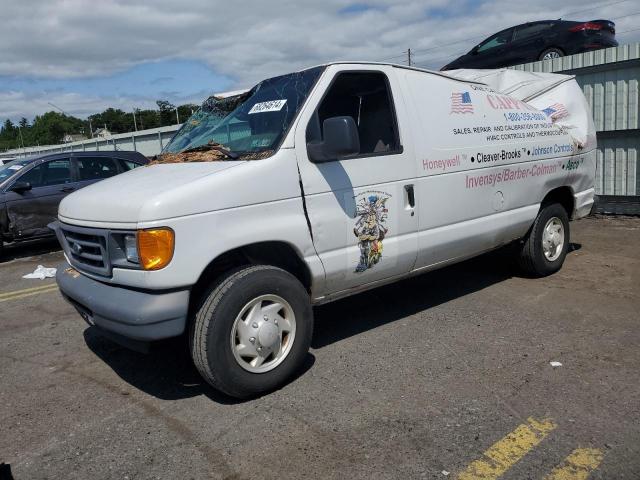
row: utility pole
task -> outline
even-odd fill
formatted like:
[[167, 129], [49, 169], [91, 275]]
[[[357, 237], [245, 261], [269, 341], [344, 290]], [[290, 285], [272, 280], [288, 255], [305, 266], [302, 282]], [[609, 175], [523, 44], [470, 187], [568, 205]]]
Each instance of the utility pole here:
[[138, 131], [137, 126], [135, 112], [136, 109], [134, 107], [133, 111], [134, 127], [134, 128], [136, 132]]
[[89, 124], [90, 130], [90, 137], [93, 138], [93, 132], [92, 125], [90, 117], [88, 117]]
[[411, 50], [409, 47], [407, 51], [407, 56], [408, 66], [412, 66], [412, 63]]
[[25, 153], [25, 149], [24, 142], [22, 134], [20, 125], [18, 124], [19, 133], [22, 147], [23, 151], [23, 153]]
[[179, 116], [178, 109], [176, 106], [175, 110], [176, 114], [177, 124], [181, 123], [179, 121]]

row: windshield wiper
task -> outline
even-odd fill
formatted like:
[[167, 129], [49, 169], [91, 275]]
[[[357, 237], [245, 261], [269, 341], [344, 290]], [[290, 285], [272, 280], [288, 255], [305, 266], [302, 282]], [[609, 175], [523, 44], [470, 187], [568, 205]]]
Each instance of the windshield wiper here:
[[182, 153], [186, 153], [193, 152], [214, 150], [222, 153], [230, 159], [235, 160], [241, 156], [239, 154], [229, 150], [225, 148], [219, 144], [211, 142], [207, 144], [191, 148], [183, 151]]

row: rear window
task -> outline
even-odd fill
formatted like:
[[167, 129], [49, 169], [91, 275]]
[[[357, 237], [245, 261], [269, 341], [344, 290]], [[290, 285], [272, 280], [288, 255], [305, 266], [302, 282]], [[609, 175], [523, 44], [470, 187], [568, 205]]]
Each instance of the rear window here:
[[538, 24], [525, 26], [516, 28], [514, 35], [514, 40], [521, 40], [533, 37], [549, 29], [551, 25], [550, 23], [544, 23], [542, 24]]
[[95, 180], [109, 178], [118, 174], [118, 169], [116, 163], [113, 158], [107, 157], [77, 157], [76, 159], [78, 167], [79, 181]]
[[136, 168], [141, 166], [141, 165], [135, 162], [128, 160], [120, 159], [116, 159], [120, 164], [122, 171], [126, 172], [127, 171], [132, 170]]

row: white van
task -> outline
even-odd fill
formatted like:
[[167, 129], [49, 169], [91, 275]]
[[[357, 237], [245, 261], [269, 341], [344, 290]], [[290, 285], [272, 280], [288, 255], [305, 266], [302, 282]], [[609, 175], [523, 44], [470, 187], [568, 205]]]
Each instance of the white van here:
[[546, 276], [560, 269], [569, 245], [569, 220], [588, 215], [594, 200], [595, 132], [586, 101], [572, 76], [505, 71], [456, 71], [443, 74], [395, 65], [367, 63], [333, 63], [265, 80], [251, 90], [228, 97], [213, 97], [182, 127], [156, 162], [74, 193], [61, 203], [55, 228], [68, 263], [59, 268], [57, 278], [61, 290], [86, 321], [113, 336], [147, 342], [188, 333], [193, 360], [207, 383], [234, 397], [250, 397], [282, 386], [302, 363], [312, 339], [313, 306], [460, 261], [515, 241], [520, 265], [529, 275]]

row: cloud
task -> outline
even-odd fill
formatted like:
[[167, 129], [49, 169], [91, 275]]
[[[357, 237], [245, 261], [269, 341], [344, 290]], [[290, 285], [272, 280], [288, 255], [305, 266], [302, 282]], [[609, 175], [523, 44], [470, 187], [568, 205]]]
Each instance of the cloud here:
[[[406, 59], [404, 52], [411, 46], [417, 65], [438, 68], [456, 56], [467, 51], [486, 36], [508, 26], [535, 20], [557, 17], [574, 11], [573, 19], [614, 18], [620, 33], [637, 27], [638, 16], [629, 16], [637, 11], [632, 0], [621, 2], [612, 7], [585, 6], [583, 0], [565, 0], [560, 7], [556, 0], [521, 1], [505, 0], [382, 0], [360, 1], [336, 0], [287, 0], [228, 2], [205, 0], [160, 0], [141, 2], [125, 0], [31, 0], [24, 2], [3, 1], [3, 26], [0, 30], [0, 91], [2, 91], [2, 75], [17, 78], [26, 83], [29, 79], [76, 79], [108, 77], [147, 64], [176, 61], [193, 61], [202, 63], [218, 76], [229, 79], [229, 88], [246, 87], [263, 78], [333, 60], [389, 60], [401, 63]], [[181, 94], [191, 96], [195, 93], [188, 76], [180, 79], [179, 72], [173, 71], [155, 77], [173, 77], [171, 90], [175, 90], [175, 79], [182, 80]], [[101, 106], [103, 99], [83, 91], [77, 98], [79, 112], [93, 104]], [[640, 39], [640, 30], [622, 36], [622, 42]], [[7, 116], [8, 103], [0, 103], [0, 116]], [[35, 106], [40, 104], [37, 99], [25, 98], [26, 105]], [[119, 102], [122, 98], [114, 95], [108, 102]]]

